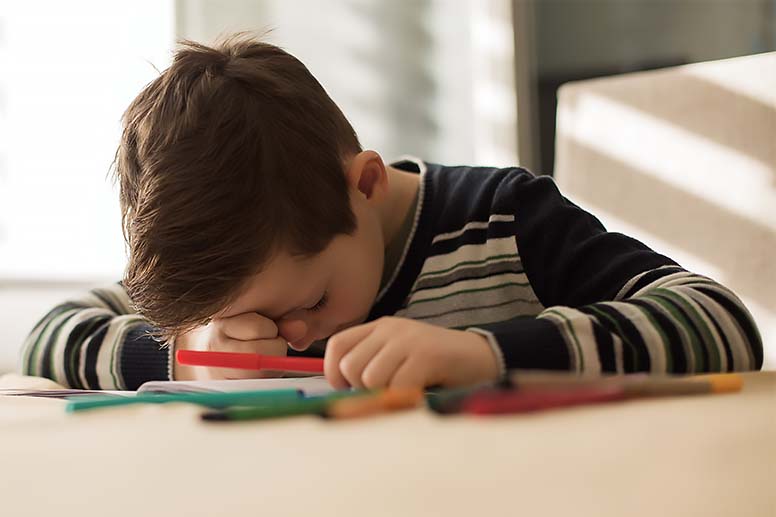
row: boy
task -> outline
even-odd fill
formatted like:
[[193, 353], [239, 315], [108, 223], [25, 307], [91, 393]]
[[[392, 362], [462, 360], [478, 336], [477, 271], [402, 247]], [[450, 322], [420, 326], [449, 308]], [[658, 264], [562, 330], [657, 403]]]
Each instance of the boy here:
[[171, 353], [177, 348], [325, 355], [325, 374], [334, 387], [453, 386], [499, 379], [510, 368], [562, 369], [586, 373], [647, 371], [677, 373], [760, 369], [763, 346], [751, 316], [737, 297], [719, 283], [691, 273], [627, 236], [606, 232], [597, 219], [563, 197], [549, 177], [536, 177], [521, 168], [446, 167], [410, 158], [387, 166], [376, 152], [363, 150], [351, 125], [303, 64], [277, 47], [236, 36], [215, 48], [187, 42], [176, 53], [173, 64], [139, 94], [124, 114], [124, 131], [116, 159], [124, 234], [130, 257], [123, 281], [55, 307], [32, 331], [21, 354], [24, 373], [45, 376], [75, 388], [134, 389], [150, 379], [230, 378], [257, 374], [230, 370], [202, 370], [173, 365]]

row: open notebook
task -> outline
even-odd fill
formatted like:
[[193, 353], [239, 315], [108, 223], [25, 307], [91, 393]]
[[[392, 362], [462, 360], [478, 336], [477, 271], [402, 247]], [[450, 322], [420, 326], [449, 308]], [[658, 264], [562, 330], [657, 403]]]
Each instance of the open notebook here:
[[204, 392], [225, 392], [288, 389], [300, 389], [307, 395], [320, 395], [328, 393], [334, 390], [323, 376], [305, 377], [273, 378], [234, 380], [192, 381], [150, 381], [143, 384], [137, 391], [114, 391], [84, 390], [47, 387], [43, 389], [36, 389], [31, 387], [15, 388], [8, 388], [0, 387], [0, 396], [31, 396], [49, 398], [64, 398], [98, 394], [102, 395], [133, 396], [137, 393], [181, 393]]
[[298, 389], [303, 391], [305, 395], [320, 395], [332, 392], [334, 389], [323, 376], [310, 376], [308, 377], [274, 378], [227, 380], [193, 381], [153, 381], [147, 382], [140, 386], [137, 393], [175, 393], [198, 392], [223, 392], [290, 389]]

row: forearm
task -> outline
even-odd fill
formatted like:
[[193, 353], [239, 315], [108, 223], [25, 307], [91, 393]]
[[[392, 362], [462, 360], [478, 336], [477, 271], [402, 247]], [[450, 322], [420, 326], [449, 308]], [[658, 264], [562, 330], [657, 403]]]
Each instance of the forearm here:
[[132, 313], [128, 299], [119, 283], [92, 290], [75, 299], [65, 302], [54, 308], [40, 320], [24, 341], [21, 352], [20, 369], [22, 373], [50, 378], [67, 387], [86, 389], [135, 389], [146, 380], [169, 379], [169, 352], [163, 343], [156, 342], [148, 333], [153, 330], [141, 316]]
[[614, 301], [595, 303], [579, 307], [557, 306], [548, 308], [535, 319], [526, 318], [480, 327], [490, 332], [502, 351], [507, 368], [561, 369], [588, 373], [617, 372], [687, 373], [759, 370], [763, 362], [762, 342], [754, 322], [742, 302], [726, 288], [707, 278], [687, 272], [677, 267], [667, 267], [645, 273], [636, 277], [623, 288]]

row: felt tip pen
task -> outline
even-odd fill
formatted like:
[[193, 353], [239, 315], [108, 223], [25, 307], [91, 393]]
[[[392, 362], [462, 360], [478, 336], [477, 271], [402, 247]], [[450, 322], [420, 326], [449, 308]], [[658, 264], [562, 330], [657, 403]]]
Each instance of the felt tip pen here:
[[629, 397], [675, 396], [711, 393], [723, 393], [741, 391], [744, 379], [736, 373], [688, 375], [649, 374], [645, 373], [618, 375], [608, 375], [600, 377], [586, 377], [565, 372], [539, 372], [520, 370], [509, 374], [509, 386], [521, 390], [550, 390], [614, 387], [621, 387]]
[[609, 402], [638, 398], [727, 393], [740, 391], [743, 383], [741, 376], [736, 374], [714, 374], [710, 375], [676, 377], [660, 376], [653, 378], [641, 376], [637, 378], [612, 377], [603, 381], [586, 380], [575, 385], [545, 383], [530, 385], [525, 383], [516, 389], [496, 390], [483, 390], [475, 393], [463, 400], [461, 407], [462, 412], [474, 414], [504, 414], [536, 411], [568, 406]]
[[138, 404], [157, 404], [178, 402], [195, 404], [213, 408], [223, 408], [231, 406], [256, 406], [265, 405], [282, 401], [291, 401], [301, 399], [303, 395], [302, 391], [297, 389], [276, 389], [270, 390], [245, 391], [218, 393], [186, 393], [164, 394], [142, 393], [132, 396], [120, 397], [99, 395], [83, 396], [73, 399], [69, 399], [66, 408], [66, 412], [75, 412], [99, 408]]
[[302, 415], [314, 415], [325, 416], [326, 409], [335, 401], [344, 398], [364, 395], [365, 391], [339, 391], [323, 396], [304, 397], [297, 400], [285, 400], [259, 407], [235, 407], [203, 413], [200, 417], [206, 421], [220, 422], [227, 421], [240, 421], [259, 420]]
[[276, 356], [248, 353], [178, 350], [175, 355], [178, 363], [183, 365], [230, 368], [252, 370], [273, 370], [323, 374], [323, 359], [315, 358]]
[[600, 388], [581, 388], [570, 390], [541, 390], [531, 391], [509, 390], [485, 390], [475, 393], [462, 402], [461, 411], [468, 414], [483, 415], [510, 414], [529, 412], [586, 404], [590, 404], [619, 401], [628, 397], [622, 387], [609, 386]]
[[403, 389], [393, 388], [371, 394], [355, 397], [336, 400], [330, 403], [324, 413], [325, 417], [337, 419], [345, 419], [365, 417], [381, 413], [413, 408], [418, 406], [424, 399], [424, 392], [420, 389]]

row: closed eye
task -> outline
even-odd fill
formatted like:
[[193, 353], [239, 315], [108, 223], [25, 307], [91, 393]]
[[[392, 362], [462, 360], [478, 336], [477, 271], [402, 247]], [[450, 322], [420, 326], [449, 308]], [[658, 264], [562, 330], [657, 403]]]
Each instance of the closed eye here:
[[315, 312], [322, 310], [326, 305], [328, 301], [328, 292], [326, 291], [325, 290], [320, 300], [312, 307], [305, 309], [310, 311]]

